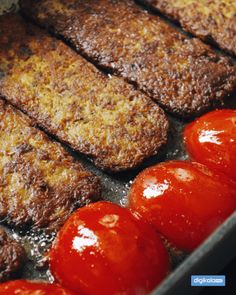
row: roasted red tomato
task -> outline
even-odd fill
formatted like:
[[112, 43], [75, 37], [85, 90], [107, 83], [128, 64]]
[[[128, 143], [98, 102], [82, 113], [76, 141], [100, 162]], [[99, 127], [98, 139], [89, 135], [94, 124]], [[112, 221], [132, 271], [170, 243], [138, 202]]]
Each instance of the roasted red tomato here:
[[185, 141], [187, 149], [189, 152], [191, 157], [197, 161], [226, 174], [230, 177], [236, 179], [236, 110], [219, 110], [208, 113], [187, 126], [184, 133]]
[[236, 186], [235, 182], [224, 175], [219, 175], [200, 164], [180, 161], [170, 161], [149, 168], [140, 173], [135, 180], [131, 188], [129, 196], [129, 206], [152, 225], [175, 246], [184, 251], [190, 251], [197, 247], [205, 238], [233, 212], [236, 210]]
[[22, 280], [17, 280], [15, 281], [11, 281], [4, 283], [0, 284], [0, 294], [3, 295], [33, 295], [76, 295], [73, 292], [66, 290], [59, 286], [54, 284], [49, 284], [37, 282]]
[[50, 268], [57, 281], [68, 288], [78, 293], [89, 295], [100, 294], [104, 295], [123, 294], [146, 294], [156, 286], [166, 275], [169, 269], [169, 260], [167, 252], [156, 232], [147, 224], [134, 217], [129, 210], [118, 206], [109, 202], [99, 202], [79, 209], [70, 217], [60, 231], [50, 253]]

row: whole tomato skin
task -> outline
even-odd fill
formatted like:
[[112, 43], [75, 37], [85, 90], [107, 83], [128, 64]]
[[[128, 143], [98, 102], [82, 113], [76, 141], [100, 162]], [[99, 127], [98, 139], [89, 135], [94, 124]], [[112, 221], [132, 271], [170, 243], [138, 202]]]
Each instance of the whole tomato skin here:
[[235, 211], [236, 207], [236, 186], [235, 182], [224, 175], [219, 175], [200, 164], [181, 161], [170, 161], [148, 168], [139, 174], [132, 185], [129, 195], [129, 207], [136, 212], [152, 225], [172, 244], [183, 251], [190, 252], [203, 242], [213, 230]]
[[23, 280], [16, 280], [0, 284], [0, 294], [3, 295], [76, 295], [76, 294], [63, 288], [59, 286], [54, 284], [50, 284], [39, 282]]
[[187, 126], [184, 132], [184, 138], [187, 150], [192, 158], [193, 159], [213, 169], [215, 169], [224, 173], [230, 177], [236, 179], [236, 110], [216, 110], [201, 117]]
[[130, 211], [109, 202], [98, 202], [77, 210], [67, 221], [60, 231], [50, 253], [50, 268], [54, 276], [58, 282], [77, 293], [89, 295], [96, 294], [103, 295], [124, 294], [128, 295], [132, 294], [146, 294], [151, 290], [165, 277], [169, 270], [169, 258], [166, 250], [157, 234], [150, 226], [134, 217]]

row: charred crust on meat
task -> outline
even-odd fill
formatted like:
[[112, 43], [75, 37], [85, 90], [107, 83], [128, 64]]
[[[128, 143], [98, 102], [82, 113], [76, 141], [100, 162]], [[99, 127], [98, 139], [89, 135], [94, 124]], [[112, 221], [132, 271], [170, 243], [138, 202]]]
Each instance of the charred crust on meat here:
[[4, 229], [0, 227], [0, 283], [8, 280], [15, 277], [19, 271], [23, 266], [26, 259], [26, 254], [24, 249], [18, 242], [13, 239], [6, 233]]
[[88, 171], [84, 169], [78, 161], [74, 162], [71, 156], [65, 152], [63, 148], [57, 143], [52, 141], [41, 131], [35, 128], [32, 121], [25, 115], [0, 99], [0, 210], [0, 219], [5, 221], [7, 224], [21, 228], [30, 227], [44, 229], [47, 231], [55, 231], [59, 229], [74, 210], [90, 202], [95, 201], [100, 197], [101, 188], [99, 179]]
[[134, 84], [168, 111], [183, 118], [191, 118], [223, 103], [236, 89], [236, 72], [229, 59], [217, 54], [208, 46], [199, 40], [185, 36], [156, 15], [149, 14], [131, 0], [122, 0], [114, 3], [108, 0], [69, 1], [59, 0], [52, 1], [44, 0], [35, 1], [29, 0], [21, 0], [21, 11], [29, 18], [43, 27], [47, 28], [52, 32], [70, 43], [75, 49], [97, 65], [124, 78]]
[[[62, 42], [52, 37], [40, 29], [26, 22], [20, 17], [16, 15], [10, 15], [0, 18], [0, 25], [2, 29], [2, 34], [0, 40], [0, 60], [1, 68], [5, 67], [5, 75], [0, 81], [0, 95], [33, 118], [39, 126], [65, 143], [70, 145], [73, 149], [90, 157], [99, 168], [114, 172], [133, 169], [140, 165], [145, 159], [158, 153], [167, 140], [168, 121], [162, 109], [149, 98], [122, 79], [114, 76], [109, 77], [99, 71], [91, 64]], [[19, 50], [22, 46], [22, 40], [24, 40], [24, 46], [27, 50], [23, 57]], [[9, 25], [12, 29], [13, 35], [8, 29]], [[30, 29], [31, 35], [27, 34]]]
[[183, 28], [188, 32], [200, 38], [204, 41], [214, 44], [231, 54], [236, 55], [236, 5], [235, 0], [217, 0], [209, 1], [177, 0], [139, 0], [139, 2], [147, 5], [151, 8], [156, 9], [174, 20], [180, 23]]

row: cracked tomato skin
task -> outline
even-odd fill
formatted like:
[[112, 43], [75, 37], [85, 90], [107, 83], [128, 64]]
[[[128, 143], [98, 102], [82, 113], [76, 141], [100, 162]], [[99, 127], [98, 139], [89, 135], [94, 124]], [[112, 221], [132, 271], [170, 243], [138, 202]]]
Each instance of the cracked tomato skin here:
[[224, 109], [226, 110], [217, 110], [206, 114], [187, 126], [184, 133], [184, 138], [187, 150], [192, 158], [193, 159], [213, 169], [215, 169], [224, 173], [230, 177], [236, 180], [236, 110]]
[[50, 284], [39, 282], [23, 280], [16, 280], [0, 284], [0, 294], [3, 295], [56, 295], [76, 295], [76, 294], [63, 288], [59, 286], [54, 284]]
[[206, 239], [211, 232], [236, 210], [236, 182], [230, 179], [223, 174], [219, 175], [200, 164], [181, 161], [170, 161], [148, 168], [139, 174], [132, 185], [129, 195], [129, 207], [136, 212], [151, 224], [174, 246], [184, 251], [189, 252], [193, 250]]
[[77, 293], [89, 295], [100, 294], [104, 295], [123, 294], [148, 294], [167, 274], [169, 270], [169, 258], [166, 250], [158, 234], [147, 224], [135, 217], [129, 210], [108, 202], [98, 202], [79, 209], [69, 218], [60, 231], [50, 252], [49, 257], [50, 268], [56, 280], [66, 287]]

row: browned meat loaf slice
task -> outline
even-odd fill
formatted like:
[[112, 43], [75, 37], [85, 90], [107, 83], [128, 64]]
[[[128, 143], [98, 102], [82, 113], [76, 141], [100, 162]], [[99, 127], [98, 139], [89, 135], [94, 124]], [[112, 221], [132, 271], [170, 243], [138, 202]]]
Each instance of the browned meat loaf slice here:
[[9, 237], [5, 231], [0, 227], [0, 282], [6, 281], [16, 274], [16, 272], [20, 270], [21, 266], [22, 267], [25, 260], [26, 254], [22, 246], [17, 242]]
[[42, 26], [47, 28], [67, 40], [80, 52], [97, 64], [117, 74], [134, 83], [147, 94], [157, 101], [169, 111], [183, 117], [196, 115], [208, 109], [232, 93], [236, 87], [236, 71], [227, 58], [218, 55], [209, 47], [197, 39], [190, 39], [162, 20], [157, 16], [149, 14], [131, 0], [93, 0], [83, 1], [71, 0], [67, 1], [63, 0], [40, 0], [36, 1], [28, 0], [21, 0], [21, 6], [23, 13]]
[[2, 75], [0, 82], [0, 94], [23, 110], [36, 120], [38, 124], [52, 134], [56, 135], [61, 140], [69, 144], [77, 151], [84, 153], [92, 158], [97, 166], [112, 171], [120, 171], [136, 167], [146, 158], [157, 153], [167, 139], [168, 122], [164, 113], [155, 103], [121, 79], [116, 77], [110, 78], [100, 72], [92, 65], [63, 43], [53, 38], [36, 27], [25, 22], [19, 17], [15, 15], [8, 15], [0, 18], [0, 67]]
[[61, 226], [71, 213], [75, 209], [97, 199], [100, 193], [100, 184], [98, 178], [87, 171], [77, 162], [75, 163], [71, 157], [63, 149], [60, 145], [52, 141], [41, 131], [33, 127], [32, 121], [25, 115], [0, 100], [0, 219], [3, 219], [10, 224], [17, 226], [27, 226], [31, 225], [37, 228], [44, 228], [48, 230], [56, 230]]
[[232, 54], [236, 55], [236, 0], [160, 0], [138, 0], [141, 2], [149, 5], [153, 8], [158, 10], [164, 14], [177, 21], [182, 25], [185, 30], [204, 40], [218, 45], [222, 49]]

